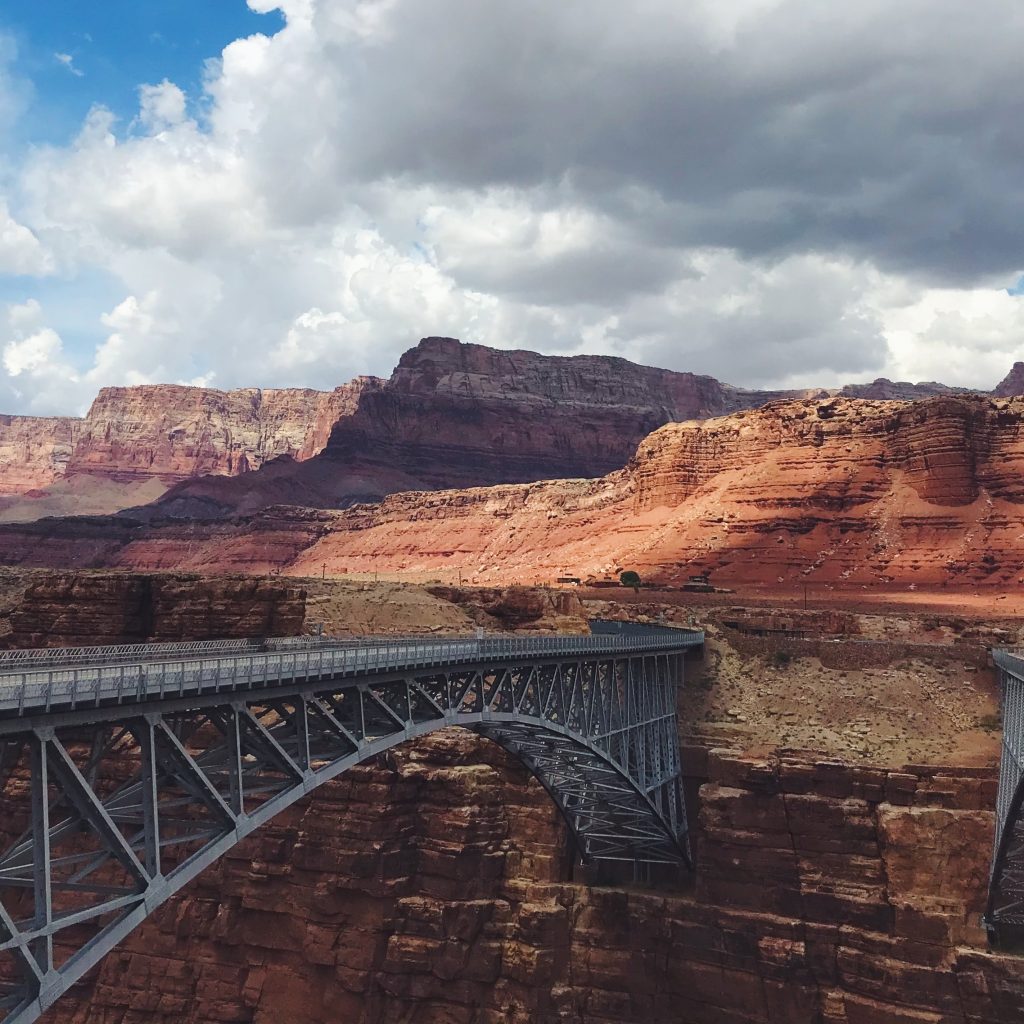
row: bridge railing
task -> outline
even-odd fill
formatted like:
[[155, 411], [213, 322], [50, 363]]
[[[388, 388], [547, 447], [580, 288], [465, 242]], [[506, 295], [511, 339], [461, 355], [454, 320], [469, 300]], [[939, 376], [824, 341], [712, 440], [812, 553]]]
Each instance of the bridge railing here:
[[330, 638], [314, 636], [170, 642], [94, 646], [90, 645], [70, 648], [37, 648], [0, 651], [0, 675], [13, 671], [26, 671], [36, 668], [70, 665], [105, 664], [154, 660], [172, 660], [193, 655], [242, 654], [249, 652], [289, 649], [303, 649], [310, 646], [350, 644], [350, 638]]
[[303, 642], [293, 649], [233, 653], [207, 657], [163, 658], [147, 661], [57, 665], [33, 670], [28, 664], [0, 669], [0, 718], [198, 694], [249, 689], [262, 686], [342, 676], [372, 675], [383, 672], [539, 656], [570, 657], [581, 654], [626, 654], [678, 650], [704, 642], [700, 631], [679, 631], [673, 635], [512, 637], [484, 637], [437, 640], [414, 637], [351, 638], [318, 643]]

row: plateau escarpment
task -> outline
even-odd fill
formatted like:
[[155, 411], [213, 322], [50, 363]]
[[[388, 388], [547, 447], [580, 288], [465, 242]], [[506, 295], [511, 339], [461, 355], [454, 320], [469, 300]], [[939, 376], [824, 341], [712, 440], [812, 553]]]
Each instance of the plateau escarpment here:
[[[643, 437], [666, 422], [708, 418], [782, 399], [825, 397], [828, 391], [757, 391], [733, 387], [708, 376], [650, 368], [605, 356], [552, 357], [524, 351], [501, 351], [444, 338], [426, 338], [404, 355], [389, 381], [361, 377], [330, 392], [296, 389], [221, 391], [173, 384], [103, 389], [84, 420], [0, 417], [0, 522], [66, 514], [99, 514], [158, 502], [139, 516], [205, 518], [248, 513], [282, 502], [318, 507], [344, 507], [400, 491], [454, 488], [565, 477], [593, 477], [623, 466]], [[883, 380], [842, 389], [848, 396], [908, 400], [961, 391], [934, 383], [913, 384]], [[1015, 386], [1008, 377], [1002, 392]]]
[[624, 469], [599, 478], [392, 495], [380, 503], [335, 512], [276, 507], [255, 515], [212, 523], [76, 520], [0, 527], [0, 561], [8, 564], [99, 566], [257, 571], [277, 568], [294, 575], [389, 573], [412, 579], [532, 582], [566, 574], [599, 578], [632, 567], [648, 578], [670, 583], [698, 570], [732, 586], [808, 582], [827, 585], [1006, 586], [1024, 578], [1024, 484], [1024, 399], [940, 397], [913, 404], [836, 398], [779, 403], [706, 421], [668, 424], [646, 437]]
[[85, 418], [0, 417], [0, 496], [0, 518], [11, 520], [80, 511], [110, 511], [156, 498], [174, 482], [206, 474], [238, 475], [283, 456], [300, 460], [310, 458], [324, 448], [334, 423], [354, 410], [361, 394], [379, 384], [374, 378], [360, 378], [329, 393], [306, 389], [245, 389], [230, 391], [175, 385], [150, 385], [102, 388]]
[[209, 518], [249, 512], [280, 502], [329, 508], [376, 500], [395, 492], [450, 489], [568, 477], [596, 477], [623, 466], [644, 436], [669, 421], [705, 417], [762, 403], [783, 393], [743, 391], [708, 377], [640, 366], [618, 358], [590, 356], [552, 357], [524, 351], [501, 351], [444, 338], [427, 338], [403, 356], [387, 384], [363, 393], [355, 409], [337, 420], [321, 455], [300, 465], [272, 465], [260, 472], [230, 479], [211, 477], [183, 482], [141, 515]]

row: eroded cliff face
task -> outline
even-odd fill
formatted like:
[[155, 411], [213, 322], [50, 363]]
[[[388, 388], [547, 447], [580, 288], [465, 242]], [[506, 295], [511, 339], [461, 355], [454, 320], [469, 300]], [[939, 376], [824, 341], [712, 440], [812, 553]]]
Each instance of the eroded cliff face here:
[[[606, 356], [550, 357], [524, 351], [501, 351], [444, 338], [427, 338], [404, 355], [389, 381], [361, 377], [330, 392], [298, 389], [224, 391], [174, 385], [103, 388], [84, 420], [44, 420], [28, 417], [0, 417], [0, 520], [28, 520], [50, 515], [99, 514], [158, 501], [148, 515], [207, 518], [249, 513], [283, 501], [317, 507], [345, 507], [400, 491], [465, 487], [566, 477], [595, 477], [623, 466], [642, 438], [664, 423], [717, 416], [783, 399], [828, 397], [828, 391], [755, 391], [733, 387], [706, 376], [650, 368]], [[842, 395], [910, 401], [960, 390], [933, 383], [911, 384], [880, 379], [868, 385], [848, 385]]]
[[[0, 416], [0, 496], [22, 495], [71, 480], [74, 484], [39, 494], [29, 493], [44, 514], [74, 510], [76, 489], [86, 506], [99, 489], [104, 502], [114, 508], [124, 507], [119, 491], [101, 484], [121, 484], [124, 498], [149, 501], [161, 492], [139, 492], [138, 484], [152, 479], [164, 489], [174, 482], [206, 474], [235, 475], [247, 472], [283, 456], [303, 461], [323, 450], [336, 420], [353, 412], [361, 395], [381, 383], [373, 378], [360, 378], [328, 393], [307, 389], [243, 389], [229, 392], [170, 384], [103, 388], [84, 419]], [[31, 502], [23, 502], [16, 511], [26, 513]]]
[[206, 474], [233, 475], [254, 469], [281, 455], [307, 459], [323, 449], [335, 420], [355, 409], [361, 393], [376, 383], [368, 377], [326, 393], [309, 389], [247, 389], [225, 392], [212, 389], [169, 385], [155, 385], [102, 389], [87, 415], [66, 472], [113, 476], [158, 475], [170, 482]]
[[437, 337], [427, 338], [404, 355], [387, 384], [363, 393], [352, 413], [337, 419], [322, 455], [304, 464], [274, 466], [240, 479], [209, 478], [180, 484], [148, 511], [151, 516], [212, 517], [251, 512], [279, 502], [329, 508], [379, 500], [390, 493], [488, 485], [566, 477], [596, 477], [623, 466], [641, 439], [660, 425], [674, 420], [701, 418], [762, 403], [781, 394], [738, 390], [709, 377], [649, 368], [611, 357], [551, 357], [523, 351], [501, 351]]
[[305, 630], [306, 590], [288, 581], [247, 577], [208, 578], [183, 574], [95, 573], [39, 573], [22, 581], [8, 608], [3, 609], [1, 645], [7, 648], [57, 647], [147, 642], [301, 635]]
[[671, 423], [646, 437], [625, 469], [600, 478], [392, 495], [382, 502], [338, 512], [276, 508], [248, 517], [211, 523], [74, 520], [0, 527], [0, 561], [6, 564], [99, 566], [259, 572], [276, 567], [295, 575], [390, 573], [409, 579], [498, 583], [547, 581], [561, 575], [603, 577], [632, 567], [648, 578], [672, 583], [695, 571], [709, 571], [717, 583], [764, 585], [804, 581], [823, 584], [1012, 585], [1024, 577], [1024, 431], [1024, 399], [943, 397], [912, 404], [840, 399], [787, 402], [703, 422]]
[[0, 415], [0, 494], [18, 494], [49, 485], [64, 475], [81, 428], [81, 421], [72, 417], [41, 417]]
[[992, 827], [993, 772], [935, 768], [890, 771], [789, 757], [757, 759], [725, 751], [687, 750], [687, 764], [700, 788], [696, 888], [650, 891], [629, 887], [592, 887], [569, 880], [565, 836], [546, 794], [506, 754], [455, 729], [395, 751], [384, 762], [348, 772], [244, 842], [127, 939], [90, 980], [71, 991], [46, 1018], [54, 1024], [205, 1024], [209, 1022], [423, 1024], [791, 1024], [1012, 1024], [1024, 1014], [1021, 960], [986, 950], [979, 925]]

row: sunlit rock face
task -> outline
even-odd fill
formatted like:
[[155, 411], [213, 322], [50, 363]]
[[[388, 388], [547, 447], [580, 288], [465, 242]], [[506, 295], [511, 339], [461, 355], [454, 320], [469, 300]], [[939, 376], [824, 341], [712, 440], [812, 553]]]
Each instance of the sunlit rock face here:
[[165, 485], [206, 474], [239, 475], [284, 455], [299, 460], [309, 459], [323, 449], [336, 421], [354, 410], [361, 394], [379, 384], [374, 378], [360, 378], [328, 393], [309, 389], [244, 389], [226, 392], [208, 388], [173, 385], [153, 385], [102, 388], [85, 418], [0, 416], [0, 496], [23, 495], [68, 479], [86, 495], [102, 481], [125, 485], [153, 479]]
[[393, 494], [377, 504], [361, 504], [342, 511], [278, 506], [261, 512], [213, 521], [149, 518], [54, 520], [0, 527], [0, 560], [2, 564], [262, 572], [277, 569], [297, 575], [391, 572], [425, 580], [529, 583], [564, 575], [599, 578], [629, 567], [647, 579], [672, 583], [695, 571], [711, 572], [716, 583], [771, 586], [805, 582], [838, 585], [1008, 586], [1024, 577], [1024, 439], [1024, 400], [958, 396], [906, 403], [836, 398], [782, 402], [709, 420], [667, 424], [644, 439], [624, 469], [603, 477]]
[[[826, 397], [827, 391], [755, 391], [733, 387], [707, 376], [651, 368], [604, 356], [556, 357], [463, 344], [454, 339], [430, 337], [405, 353], [389, 381], [364, 376], [331, 391], [250, 388], [233, 391], [170, 384], [103, 388], [84, 419], [0, 416], [0, 518], [27, 520], [50, 515], [110, 512], [159, 500], [153, 514], [205, 518], [253, 511], [285, 500], [320, 507], [341, 507], [404, 490], [439, 489], [556, 478], [600, 476], [622, 466], [645, 436], [664, 423], [712, 417], [782, 399]], [[855, 397], [913, 400], [956, 391], [938, 383], [912, 384], [879, 380], [867, 385], [850, 385], [841, 393]]]

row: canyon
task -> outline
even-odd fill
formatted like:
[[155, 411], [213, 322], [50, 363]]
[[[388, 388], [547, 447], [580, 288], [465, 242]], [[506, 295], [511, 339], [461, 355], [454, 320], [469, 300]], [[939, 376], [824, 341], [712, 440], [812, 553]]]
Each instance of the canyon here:
[[[113, 391], [99, 400], [86, 444], [81, 421], [51, 421], [51, 435], [14, 421], [0, 437], [0, 458], [27, 491], [10, 496], [12, 519], [18, 502], [98, 514], [0, 523], [0, 646], [7, 648], [312, 633], [586, 632], [591, 616], [701, 627], [708, 638], [677, 700], [697, 871], [655, 884], [612, 880], [577, 864], [551, 800], [515, 759], [468, 733], [450, 729], [405, 745], [326, 784], [239, 845], [141, 926], [43, 1018], [51, 1024], [325, 1024], [342, 1018], [365, 1024], [1013, 1024], [1024, 1015], [1020, 957], [988, 946], [981, 922], [992, 843], [999, 743], [999, 697], [988, 649], [1024, 642], [1024, 611], [1006, 600], [1024, 579], [1024, 398], [1014, 397], [1024, 366], [1014, 367], [999, 396], [880, 381], [835, 393], [770, 396], [593, 356], [555, 360], [426, 338], [385, 382], [367, 378], [334, 392]], [[612, 584], [627, 567], [644, 577], [640, 590], [542, 585], [561, 575]], [[677, 589], [689, 575], [706, 574], [727, 593], [687, 594]], [[866, 608], [882, 592], [905, 606], [882, 613]], [[0, 821], [11, 821], [8, 802], [16, 774], [0, 789]], [[971, 612], [980, 593], [1004, 614]], [[48, 483], [33, 476], [35, 461], [56, 466]], [[138, 498], [140, 507], [99, 515]]]
[[649, 582], [677, 586], [690, 574], [709, 573], [714, 583], [730, 587], [902, 588], [1005, 588], [1024, 579], [1024, 557], [1018, 539], [1024, 532], [1024, 399], [945, 395], [912, 403], [841, 398], [779, 402], [713, 419], [667, 424], [645, 438], [624, 468], [601, 477], [392, 495], [378, 503], [331, 510], [279, 506], [227, 520], [189, 521], [130, 516], [0, 525], [0, 564], [160, 570], [279, 572], [298, 577], [382, 574], [410, 581], [502, 583], [550, 581], [564, 575], [602, 580], [634, 568]]
[[[983, 655], [995, 629], [1009, 643], [1024, 635], [1021, 619], [989, 620], [907, 613], [897, 616], [817, 611], [768, 612], [720, 602], [697, 613], [708, 638], [704, 654], [690, 661], [678, 711], [695, 840], [697, 872], [660, 885], [610, 885], [574, 868], [564, 829], [546, 794], [513, 758], [467, 733], [452, 729], [406, 745], [327, 784], [234, 849], [135, 931], [44, 1018], [51, 1024], [323, 1024], [343, 1018], [363, 1024], [557, 1024], [1012, 1024], [1024, 1013], [1020, 959], [987, 947], [980, 922], [991, 843], [998, 734], [989, 721], [998, 704], [995, 681]], [[325, 621], [332, 632], [356, 631], [393, 606], [402, 610], [402, 632], [488, 628], [563, 630], [595, 614], [683, 623], [696, 612], [647, 597], [641, 606], [535, 588], [492, 589], [164, 574], [5, 570], [0, 576], [0, 617], [14, 646], [34, 640], [24, 625], [46, 618], [55, 644], [94, 628], [105, 639], [181, 638], [193, 629], [243, 630], [230, 608], [239, 596], [258, 596], [259, 620], [284, 631]], [[151, 600], [146, 623], [123, 617], [139, 588], [161, 583], [177, 600]], [[784, 625], [813, 634], [825, 642], [757, 638], [752, 631]], [[876, 721], [880, 704], [892, 722], [861, 731], [858, 721]], [[822, 713], [831, 729], [809, 731]], [[836, 635], [861, 642], [829, 647]]]
[[[330, 508], [377, 500], [391, 493], [600, 475], [622, 467], [645, 435], [668, 422], [709, 418], [786, 399], [840, 396], [908, 401], [966, 391], [935, 383], [912, 384], [885, 380], [833, 390], [759, 391], [733, 387], [706, 376], [640, 366], [619, 358], [599, 356], [554, 357], [519, 351], [503, 351], [432, 336], [404, 354], [388, 381], [365, 376], [326, 392], [304, 389], [245, 389], [230, 392], [171, 384], [103, 388], [84, 419], [0, 416], [0, 522], [74, 514], [104, 514], [153, 504], [145, 515], [207, 518], [247, 513], [280, 502]], [[998, 395], [1024, 389], [1012, 372], [997, 388]]]

